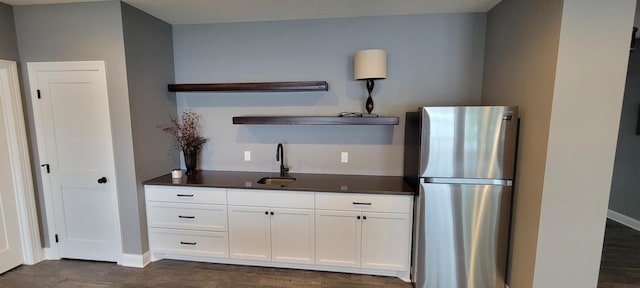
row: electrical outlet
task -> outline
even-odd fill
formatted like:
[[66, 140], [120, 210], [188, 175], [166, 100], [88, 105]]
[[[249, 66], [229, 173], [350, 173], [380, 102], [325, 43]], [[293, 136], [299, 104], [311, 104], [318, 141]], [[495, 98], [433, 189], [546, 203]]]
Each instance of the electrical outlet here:
[[348, 163], [349, 161], [348, 152], [341, 152], [341, 163]]
[[244, 161], [251, 161], [251, 151], [244, 151]]

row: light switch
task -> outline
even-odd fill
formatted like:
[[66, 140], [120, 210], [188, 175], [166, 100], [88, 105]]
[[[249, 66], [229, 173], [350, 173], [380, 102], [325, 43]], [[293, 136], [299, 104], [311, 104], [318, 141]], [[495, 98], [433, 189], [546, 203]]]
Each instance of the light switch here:
[[349, 161], [348, 156], [348, 152], [341, 152], [341, 163], [348, 163]]
[[251, 151], [244, 151], [244, 161], [251, 161]]

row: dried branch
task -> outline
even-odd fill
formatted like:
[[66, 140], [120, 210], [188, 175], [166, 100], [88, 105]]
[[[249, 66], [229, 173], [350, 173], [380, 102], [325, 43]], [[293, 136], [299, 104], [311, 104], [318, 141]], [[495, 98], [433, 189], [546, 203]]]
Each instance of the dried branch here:
[[170, 118], [171, 125], [163, 128], [161, 130], [171, 135], [176, 139], [179, 148], [183, 151], [198, 151], [203, 144], [207, 142], [207, 139], [199, 135], [198, 130], [200, 115], [188, 109], [183, 112], [179, 120], [177, 117], [169, 116]]

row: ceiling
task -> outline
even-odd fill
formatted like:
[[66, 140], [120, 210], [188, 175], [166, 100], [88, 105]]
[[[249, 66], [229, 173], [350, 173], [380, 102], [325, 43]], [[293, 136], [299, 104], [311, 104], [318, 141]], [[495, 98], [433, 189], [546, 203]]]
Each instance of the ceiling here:
[[[437, 13], [486, 12], [502, 0], [122, 0], [125, 2], [173, 25], [187, 24], [245, 22], [308, 19], [339, 18], [348, 17], [394, 15], [403, 15]], [[0, 0], [11, 5], [27, 5], [103, 1], [101, 0]]]

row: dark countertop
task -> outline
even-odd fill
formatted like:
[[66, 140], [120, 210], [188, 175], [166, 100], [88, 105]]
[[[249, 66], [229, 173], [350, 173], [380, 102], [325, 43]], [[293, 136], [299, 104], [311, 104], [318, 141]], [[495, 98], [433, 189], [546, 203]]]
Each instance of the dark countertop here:
[[318, 174], [290, 173], [286, 176], [296, 178], [296, 181], [287, 185], [269, 185], [256, 183], [263, 177], [279, 177], [279, 173], [275, 172], [252, 172], [230, 171], [211, 171], [199, 170], [197, 174], [193, 176], [184, 176], [180, 179], [172, 179], [170, 173], [143, 182], [144, 185], [158, 185], [204, 187], [252, 189], [307, 191], [330, 192], [363, 193], [409, 195], [415, 195], [415, 193], [404, 180], [402, 176], [343, 175], [335, 174]]

